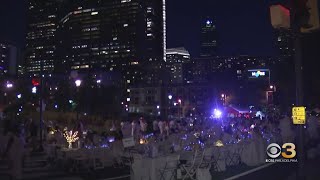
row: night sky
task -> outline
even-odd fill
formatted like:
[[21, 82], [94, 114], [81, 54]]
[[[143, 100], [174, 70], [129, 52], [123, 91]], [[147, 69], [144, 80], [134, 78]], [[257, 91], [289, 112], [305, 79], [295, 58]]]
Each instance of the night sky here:
[[[255, 55], [274, 55], [275, 49], [273, 42], [273, 37], [272, 28], [270, 24], [269, 11], [269, 7], [270, 1], [266, 0], [199, 0], [195, 1], [187, 0], [167, 0], [167, 23], [168, 47], [174, 47], [183, 46], [190, 51], [191, 55], [195, 57], [199, 55], [199, 47], [200, 25], [202, 17], [212, 16], [216, 25], [218, 34], [219, 54], [224, 55], [238, 55], [242, 54]], [[1, 2], [0, 11], [0, 19], [1, 23], [0, 34], [0, 39], [15, 42], [18, 46], [23, 47], [25, 43], [26, 23], [26, 0], [5, 0]]]

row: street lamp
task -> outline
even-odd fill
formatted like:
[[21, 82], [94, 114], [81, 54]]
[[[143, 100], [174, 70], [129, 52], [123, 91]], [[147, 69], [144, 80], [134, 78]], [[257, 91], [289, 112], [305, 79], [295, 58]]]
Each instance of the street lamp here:
[[77, 88], [77, 93], [78, 99], [77, 97], [78, 100], [77, 111], [76, 118], [78, 122], [79, 119], [79, 106], [80, 102], [79, 104], [80, 99], [79, 94], [79, 87], [81, 86], [82, 82], [80, 79], [76, 79], [78, 80], [75, 80], [75, 84]]

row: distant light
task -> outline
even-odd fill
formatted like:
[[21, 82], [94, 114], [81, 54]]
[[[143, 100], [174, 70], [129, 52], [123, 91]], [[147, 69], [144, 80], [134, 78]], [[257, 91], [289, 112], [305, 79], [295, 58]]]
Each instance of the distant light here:
[[182, 102], [182, 100], [180, 99], [178, 99], [179, 104], [183, 103]]
[[160, 109], [160, 107], [161, 106], [157, 105], [157, 109]]
[[270, 89], [273, 89], [275, 87], [272, 85], [271, 84]]
[[221, 97], [224, 98], [225, 96], [225, 94], [221, 94]]
[[172, 95], [169, 95], [168, 98], [170, 100], [173, 98]]
[[127, 102], [130, 102], [131, 99], [129, 98], [127, 98]]
[[174, 103], [174, 106], [178, 105], [176, 104], [178, 103]]
[[69, 103], [72, 104], [73, 102], [73, 100], [69, 100]]
[[97, 84], [101, 84], [101, 80], [97, 80], [97, 82], [96, 80]]
[[6, 87], [8, 88], [12, 88], [13, 86], [13, 84], [9, 82], [7, 82]]
[[216, 109], [214, 109], [214, 114], [213, 112], [214, 118], [221, 118], [222, 116], [222, 112], [220, 110]]
[[121, 102], [121, 106], [122, 105], [125, 103]]
[[57, 109], [58, 107], [58, 105], [53, 106]]
[[22, 95], [20, 94], [18, 94], [17, 97], [19, 99], [21, 99]]
[[32, 93], [35, 94], [37, 93], [37, 87], [33, 87], [32, 89]]
[[84, 116], [87, 116], [87, 113], [84, 113]]
[[206, 23], [208, 25], [210, 25], [211, 24], [210, 20], [207, 20]]
[[81, 85], [82, 81], [81, 80], [77, 80], [75, 81], [76, 87], [82, 86]]

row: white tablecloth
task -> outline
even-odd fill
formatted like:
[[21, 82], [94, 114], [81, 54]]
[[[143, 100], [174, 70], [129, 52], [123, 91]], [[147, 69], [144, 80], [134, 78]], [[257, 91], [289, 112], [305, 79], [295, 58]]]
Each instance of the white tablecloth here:
[[[148, 157], [140, 158], [135, 158], [132, 166], [133, 172], [132, 176], [133, 180], [160, 180], [160, 172], [159, 170], [165, 167], [167, 161], [170, 160], [178, 159], [179, 154], [173, 154], [173, 155], [154, 157], [156, 158], [146, 158]], [[165, 175], [165, 179], [170, 179], [171, 174], [170, 173], [166, 173]]]

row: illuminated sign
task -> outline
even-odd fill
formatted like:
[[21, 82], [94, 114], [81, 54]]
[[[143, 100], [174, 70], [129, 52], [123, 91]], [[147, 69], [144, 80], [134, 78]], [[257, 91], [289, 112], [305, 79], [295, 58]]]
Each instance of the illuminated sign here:
[[252, 76], [257, 77], [264, 76], [267, 74], [264, 72], [258, 71], [256, 72], [252, 72]]
[[270, 76], [270, 70], [268, 69], [251, 69], [253, 70], [248, 70], [248, 77], [251, 78], [255, 78], [253, 79], [260, 78], [269, 78]]

